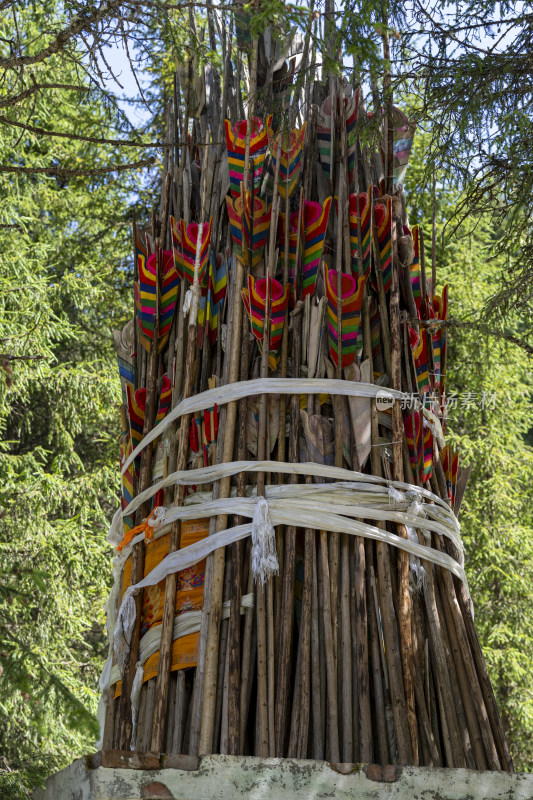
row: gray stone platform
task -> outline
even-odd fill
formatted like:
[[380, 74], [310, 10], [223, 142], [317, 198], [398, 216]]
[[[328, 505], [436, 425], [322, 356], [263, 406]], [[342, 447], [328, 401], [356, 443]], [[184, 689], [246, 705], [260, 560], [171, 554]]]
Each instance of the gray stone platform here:
[[[380, 767], [376, 765], [330, 764], [326, 762], [213, 755], [199, 758], [172, 756], [162, 762], [165, 757], [147, 753], [143, 759], [130, 754], [104, 754], [76, 761], [47, 780], [45, 789], [35, 790], [35, 800], [181, 800], [236, 800], [241, 797], [250, 800], [324, 800], [329, 797], [338, 800], [483, 800], [533, 800], [533, 774], [514, 774], [453, 769], [402, 767]], [[120, 762], [123, 766], [103, 766], [107, 764]], [[161, 770], [160, 763], [170, 764]]]

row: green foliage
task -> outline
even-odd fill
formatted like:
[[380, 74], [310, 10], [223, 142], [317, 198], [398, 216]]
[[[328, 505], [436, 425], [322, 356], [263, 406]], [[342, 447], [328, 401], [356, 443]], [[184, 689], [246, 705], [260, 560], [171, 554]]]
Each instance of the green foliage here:
[[[516, 768], [522, 770], [533, 769], [533, 677], [531, 673], [533, 652], [533, 449], [525, 442], [531, 423], [532, 374], [530, 360], [522, 350], [496, 337], [479, 332], [474, 326], [470, 329], [452, 329], [449, 333], [447, 383], [448, 393], [458, 393], [458, 401], [450, 414], [447, 436], [460, 453], [460, 465], [472, 467], [460, 517], [469, 584], [476, 612], [476, 623]], [[449, 316], [471, 322], [484, 321], [483, 308], [507, 269], [507, 258], [495, 252], [497, 243], [509, 236], [506, 230], [494, 229], [490, 217], [470, 218], [451, 236], [446, 224], [461, 199], [440, 175], [437, 196], [437, 275], [439, 288], [446, 282], [450, 285]], [[424, 165], [424, 137], [418, 137], [408, 172], [408, 203], [423, 226], [427, 242], [431, 242], [431, 195], [417, 190]], [[511, 315], [505, 320], [490, 320], [496, 330], [520, 329], [519, 321]]]
[[[530, 167], [533, 156], [531, 121], [533, 110], [533, 90], [528, 76], [531, 53], [532, 20], [528, 5], [520, 2], [495, 3], [490, 0], [477, 0], [469, 3], [416, 3], [410, 24], [404, 28], [402, 39], [403, 61], [395, 65], [403, 80], [410, 79], [410, 88], [418, 94], [417, 115], [432, 135], [426, 175], [430, 176], [434, 165], [456, 180], [463, 194], [455, 210], [457, 220], [474, 215], [491, 217], [495, 226], [504, 226], [513, 245], [513, 256], [505, 273], [493, 288], [492, 298], [487, 295], [487, 307], [494, 312], [521, 308], [527, 315], [531, 309], [533, 262], [532, 216], [533, 179]], [[496, 239], [492, 246], [502, 255], [508, 252], [508, 242]]]
[[[104, 656], [104, 604], [110, 583], [109, 549], [104, 536], [119, 491], [117, 427], [120, 391], [111, 331], [125, 322], [130, 312], [132, 290], [129, 269], [131, 242], [128, 202], [135, 185], [131, 177], [0, 174], [0, 234], [1, 242], [0, 313], [0, 434], [0, 750], [5, 760], [0, 766], [0, 795], [4, 798], [24, 797], [35, 781], [94, 747], [99, 674]], [[0, 164], [16, 163], [36, 167], [58, 164], [72, 168], [121, 164], [140, 155], [132, 147], [125, 155], [112, 146], [38, 136], [3, 125], [0, 129]], [[28, 106], [7, 111], [15, 121], [31, 109], [38, 124], [60, 132], [116, 137], [115, 115], [85, 91], [57, 89], [30, 99]], [[51, 83], [78, 84], [76, 70], [50, 60], [39, 68], [39, 80]], [[39, 33], [44, 8], [19, 15], [18, 21], [27, 37]], [[7, 20], [0, 24], [0, 35], [9, 33]]]

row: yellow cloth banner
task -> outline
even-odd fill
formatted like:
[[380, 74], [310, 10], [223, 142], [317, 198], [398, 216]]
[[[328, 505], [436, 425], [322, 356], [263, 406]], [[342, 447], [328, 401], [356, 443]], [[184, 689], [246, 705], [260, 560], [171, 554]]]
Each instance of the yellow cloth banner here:
[[[196, 564], [178, 573], [175, 609], [175, 616], [189, 610], [201, 610], [203, 606], [203, 592], [206, 558]], [[156, 585], [146, 588], [143, 593], [141, 620], [141, 637], [151, 628], [162, 624], [166, 579]], [[197, 666], [199, 636], [198, 632], [176, 639], [173, 643], [171, 654], [171, 671]], [[145, 561], [144, 576], [148, 575], [169, 553], [170, 533], [145, 544]], [[209, 530], [209, 519], [201, 519], [181, 522], [180, 550], [207, 537]], [[157, 676], [159, 663], [159, 652], [155, 652], [145, 663], [143, 682]], [[122, 596], [131, 582], [131, 554], [124, 564]], [[117, 682], [115, 697], [120, 696], [121, 683]]]

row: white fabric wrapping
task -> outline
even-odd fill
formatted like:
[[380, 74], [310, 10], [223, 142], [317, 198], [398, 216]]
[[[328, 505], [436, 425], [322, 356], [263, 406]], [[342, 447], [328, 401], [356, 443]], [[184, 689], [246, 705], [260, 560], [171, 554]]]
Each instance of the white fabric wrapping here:
[[310, 462], [294, 463], [295, 464], [275, 461], [262, 461], [242, 460], [196, 469], [177, 471], [145, 490], [132, 500], [122, 513], [123, 516], [131, 515], [136, 509], [160, 490], [173, 485], [198, 485], [207, 484], [243, 472], [266, 472], [327, 478], [347, 482], [355, 486], [359, 484], [366, 486], [366, 491], [388, 492], [389, 486], [402, 491], [416, 491], [419, 496], [450, 512], [450, 506], [439, 497], [426, 489], [403, 482], [388, 480], [381, 477], [355, 472], [347, 469]]
[[279, 573], [279, 564], [276, 550], [275, 533], [269, 514], [269, 507], [265, 497], [259, 496], [255, 503], [252, 525], [252, 551], [251, 555], [252, 561], [252, 573], [255, 581], [259, 580], [262, 586], [271, 577]]
[[[305, 395], [327, 394], [350, 397], [360, 396], [373, 398], [382, 390], [380, 386], [367, 383], [347, 381], [340, 379], [272, 378], [259, 378], [236, 382], [211, 389], [181, 400], [151, 432], [147, 434], [126, 460], [122, 469], [123, 474], [145, 446], [160, 436], [175, 420], [184, 415], [209, 408], [215, 404], [222, 405], [246, 397], [264, 394], [301, 394]], [[394, 399], [411, 401], [411, 396], [393, 389], [386, 390]]]
[[[419, 591], [423, 588], [425, 580], [425, 571], [419, 559], [413, 556], [410, 560], [410, 567], [413, 577], [413, 583], [415, 591]], [[418, 537], [415, 529], [410, 526], [406, 526], [407, 534], [409, 539], [414, 542], [418, 542]]]
[[124, 529], [122, 520], [123, 516], [121, 509], [119, 507], [114, 515], [106, 538], [109, 543], [116, 547], [122, 540], [124, 533]]
[[[418, 527], [427, 532], [433, 531], [449, 538], [460, 553], [461, 566], [463, 562], [463, 548], [457, 521], [449, 508], [447, 516], [434, 506], [417, 502], [408, 503], [401, 492], [394, 490], [398, 499], [394, 501], [394, 507], [385, 499], [388, 495], [372, 495], [363, 502], [359, 492], [350, 486], [337, 484], [316, 485], [293, 484], [284, 486], [282, 492], [276, 492], [277, 487], [268, 488], [264, 502], [268, 509], [273, 523], [283, 515], [283, 524], [302, 526], [301, 514], [312, 515], [316, 513], [315, 523], [309, 527], [328, 530], [327, 515], [329, 511], [349, 517], [394, 522]], [[257, 513], [258, 498], [253, 497], [231, 497], [178, 507], [169, 507], [158, 519], [153, 531], [166, 529], [169, 524], [177, 520], [186, 520], [230, 514], [253, 518]]]
[[[350, 507], [325, 500], [311, 503], [309, 497], [299, 503], [295, 499], [266, 501], [272, 525], [293, 525], [360, 536], [384, 542], [449, 570], [466, 584], [466, 576], [462, 565], [446, 554], [356, 519], [350, 519], [348, 515], [370, 515], [372, 510], [364, 507]], [[215, 550], [240, 540], [252, 534], [252, 523], [220, 531], [181, 550], [171, 553], [140, 582], [126, 590], [117, 617], [114, 634], [114, 653], [121, 672], [127, 655], [136, 614], [134, 597], [141, 589], [158, 583], [172, 573], [189, 567], [206, 557]], [[173, 519], [192, 513], [196, 516], [211, 516], [221, 514], [237, 514], [253, 518], [257, 499], [243, 498], [226, 498], [190, 508], [174, 508], [169, 511]], [[377, 519], [390, 519], [404, 524], [442, 532], [456, 540], [456, 531], [435, 521], [397, 511], [381, 511]]]
[[[173, 634], [173, 641], [183, 637], [200, 631], [202, 610], [193, 610], [181, 613], [174, 619]], [[139, 662], [143, 667], [149, 658], [160, 650], [161, 624], [149, 629], [140, 640], [139, 651]], [[112, 667], [100, 676], [101, 684], [106, 681], [105, 686], [107, 690], [122, 678], [117, 664]], [[254, 593], [241, 596], [241, 614], [254, 607]], [[221, 620], [229, 618], [230, 612], [230, 601], [225, 601], [222, 606]]]
[[400, 491], [393, 486], [391, 484], [387, 489], [388, 496], [390, 505], [393, 506], [396, 504], [401, 503], [404, 499], [404, 495], [402, 495]]
[[[141, 587], [138, 583], [135, 592], [130, 591], [131, 587], [125, 593], [117, 616], [117, 620], [114, 631], [114, 653], [115, 659], [118, 664], [121, 675], [123, 674], [124, 667], [130, 647], [132, 633], [136, 617], [136, 610], [134, 598], [134, 594], [137, 594]], [[155, 585], [150, 583], [146, 585]]]

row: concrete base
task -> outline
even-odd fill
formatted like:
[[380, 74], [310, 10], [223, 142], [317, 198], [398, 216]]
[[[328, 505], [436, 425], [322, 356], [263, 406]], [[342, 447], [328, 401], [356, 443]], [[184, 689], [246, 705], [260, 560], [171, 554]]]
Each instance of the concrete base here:
[[327, 798], [338, 800], [517, 800], [533, 800], [533, 774], [514, 774], [453, 769], [402, 767], [380, 767], [376, 765], [330, 764], [326, 762], [212, 755], [193, 763], [184, 761], [183, 768], [168, 767], [155, 769], [100, 766], [102, 759], [80, 759], [47, 780], [45, 788], [35, 791], [35, 800], [235, 800], [239, 798], [274, 800], [321, 800]]

